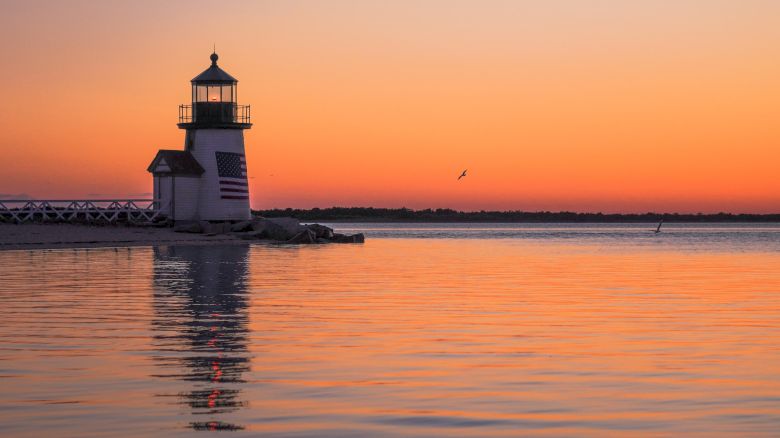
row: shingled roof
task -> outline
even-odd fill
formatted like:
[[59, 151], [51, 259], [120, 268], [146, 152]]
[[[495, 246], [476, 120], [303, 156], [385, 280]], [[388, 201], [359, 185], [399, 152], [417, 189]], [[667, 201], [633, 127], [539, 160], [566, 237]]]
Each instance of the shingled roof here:
[[147, 169], [147, 171], [157, 175], [200, 175], [206, 171], [203, 168], [189, 151], [175, 150], [159, 150], [157, 154]]

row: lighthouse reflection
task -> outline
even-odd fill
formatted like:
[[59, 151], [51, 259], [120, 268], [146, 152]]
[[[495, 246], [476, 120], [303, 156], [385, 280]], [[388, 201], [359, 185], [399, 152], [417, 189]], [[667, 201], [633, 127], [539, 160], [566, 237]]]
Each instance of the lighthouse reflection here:
[[228, 420], [245, 404], [241, 397], [241, 386], [244, 382], [243, 375], [250, 369], [250, 360], [247, 347], [248, 321], [247, 263], [249, 246], [172, 246], [154, 248], [154, 342], [159, 354], [154, 358], [161, 371], [157, 377], [182, 381], [182, 390], [176, 394], [160, 394], [161, 397], [171, 397], [188, 409], [192, 416], [189, 426], [197, 430], [234, 430], [244, 428]]

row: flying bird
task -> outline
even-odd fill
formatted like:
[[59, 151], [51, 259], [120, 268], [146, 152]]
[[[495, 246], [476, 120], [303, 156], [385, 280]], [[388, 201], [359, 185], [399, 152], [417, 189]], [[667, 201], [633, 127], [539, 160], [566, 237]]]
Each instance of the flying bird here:
[[466, 170], [463, 170], [462, 174], [456, 179], [459, 180], [464, 177], [466, 176], [467, 168]]
[[661, 227], [663, 223], [663, 219], [661, 219], [658, 225], [656, 230], [653, 232], [656, 234], [660, 233]]

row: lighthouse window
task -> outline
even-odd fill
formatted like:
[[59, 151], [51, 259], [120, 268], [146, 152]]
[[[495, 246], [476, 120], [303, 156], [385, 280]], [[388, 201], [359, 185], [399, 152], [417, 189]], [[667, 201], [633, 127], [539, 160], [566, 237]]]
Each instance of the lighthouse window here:
[[208, 101], [207, 92], [207, 87], [205, 86], [197, 86], [196, 89], [196, 101], [199, 102], [204, 102]]
[[195, 102], [234, 102], [234, 85], [200, 85], [195, 88]]
[[209, 86], [208, 89], [208, 101], [211, 102], [218, 102], [222, 101], [221, 96], [221, 86]]
[[233, 101], [232, 94], [232, 85], [223, 85], [221, 88], [221, 100], [224, 102], [231, 102]]

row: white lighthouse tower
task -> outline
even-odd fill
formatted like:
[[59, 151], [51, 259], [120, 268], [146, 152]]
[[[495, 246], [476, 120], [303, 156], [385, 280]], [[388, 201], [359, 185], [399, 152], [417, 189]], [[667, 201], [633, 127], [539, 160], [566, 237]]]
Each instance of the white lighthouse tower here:
[[180, 106], [178, 128], [186, 130], [184, 150], [160, 150], [148, 169], [154, 176], [154, 193], [162, 213], [175, 220], [202, 220], [217, 221], [246, 220], [251, 218], [243, 130], [250, 128], [250, 105], [237, 105], [237, 80], [217, 65], [218, 55], [214, 53], [210, 56], [211, 66], [192, 80], [192, 104]]

